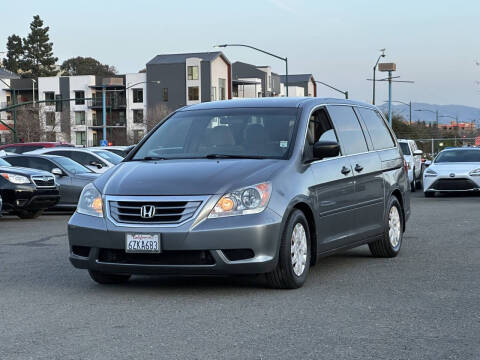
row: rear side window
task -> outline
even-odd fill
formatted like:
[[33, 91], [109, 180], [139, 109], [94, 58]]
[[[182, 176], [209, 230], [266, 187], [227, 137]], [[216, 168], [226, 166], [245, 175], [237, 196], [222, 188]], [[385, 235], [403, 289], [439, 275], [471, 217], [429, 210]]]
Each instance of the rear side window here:
[[383, 120], [377, 112], [373, 110], [364, 108], [358, 108], [358, 112], [359, 112], [364, 122], [373, 143], [374, 149], [377, 150], [385, 149], [394, 147], [395, 145], [394, 141], [391, 134]]
[[401, 142], [399, 143], [401, 148], [404, 155], [411, 155], [410, 149], [408, 145], [408, 143]]
[[21, 157], [11, 156], [13, 157], [7, 157], [6, 159], [12, 166], [21, 167], [29, 167], [28, 159]]
[[351, 106], [328, 106], [327, 108], [332, 121], [341, 144], [343, 154], [348, 155], [367, 152], [368, 150], [364, 135], [361, 126]]
[[29, 167], [40, 170], [45, 170], [43, 171], [51, 172], [53, 168], [57, 167], [50, 161], [45, 159], [32, 157], [28, 157], [30, 158], [27, 158], [29, 162]]

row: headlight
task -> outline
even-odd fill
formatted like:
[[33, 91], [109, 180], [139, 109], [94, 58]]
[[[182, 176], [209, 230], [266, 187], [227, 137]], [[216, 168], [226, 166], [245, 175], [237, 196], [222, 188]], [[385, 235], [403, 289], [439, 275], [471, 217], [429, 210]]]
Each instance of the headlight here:
[[208, 217], [213, 218], [239, 215], [254, 214], [262, 212], [266, 207], [270, 198], [271, 192], [271, 183], [263, 183], [236, 190], [226, 194], [220, 199], [210, 213]]
[[100, 193], [92, 183], [88, 183], [84, 188], [81, 194], [77, 207], [77, 212], [83, 214], [98, 217], [103, 217], [103, 203], [102, 198]]
[[26, 177], [21, 175], [6, 173], [0, 173], [0, 175], [10, 182], [16, 184], [26, 184], [30, 183], [30, 180]]
[[468, 174], [471, 176], [480, 176], [480, 168], [474, 170], [473, 170]]
[[436, 177], [438, 175], [435, 171], [431, 169], [427, 169], [424, 174], [425, 177]]

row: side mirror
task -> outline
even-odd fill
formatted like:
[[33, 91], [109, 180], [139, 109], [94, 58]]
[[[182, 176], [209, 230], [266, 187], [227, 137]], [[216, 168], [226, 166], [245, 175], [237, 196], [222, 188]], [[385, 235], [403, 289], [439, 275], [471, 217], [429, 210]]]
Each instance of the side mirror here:
[[95, 166], [99, 169], [100, 169], [104, 166], [102, 164], [96, 161], [91, 161], [90, 164], [91, 166]]
[[423, 154], [422, 150], [415, 150], [413, 153], [414, 156], [422, 156]]
[[54, 175], [60, 177], [65, 176], [65, 173], [59, 168], [53, 168], [51, 172]]
[[333, 157], [337, 157], [340, 153], [340, 146], [337, 142], [331, 141], [317, 141], [313, 146], [313, 156], [315, 160], [320, 160], [324, 158]]
[[431, 165], [432, 161], [431, 160], [427, 160], [424, 162], [424, 166], [427, 167]]

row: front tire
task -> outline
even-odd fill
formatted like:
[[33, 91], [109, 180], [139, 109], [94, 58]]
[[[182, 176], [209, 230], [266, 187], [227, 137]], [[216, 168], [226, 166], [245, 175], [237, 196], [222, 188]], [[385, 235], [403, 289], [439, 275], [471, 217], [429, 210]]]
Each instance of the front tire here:
[[293, 289], [301, 287], [306, 280], [310, 268], [311, 250], [311, 240], [308, 223], [304, 214], [299, 210], [294, 210], [290, 215], [285, 226], [281, 239], [278, 262], [276, 268], [271, 272], [266, 274], [266, 278], [269, 285], [274, 288], [285, 289]]
[[424, 196], [427, 198], [431, 198], [435, 196], [435, 192], [430, 191], [426, 191], [425, 193], [424, 191]]
[[404, 220], [401, 204], [396, 197], [392, 196], [388, 203], [387, 210], [384, 221], [384, 231], [381, 239], [368, 244], [371, 252], [373, 256], [378, 257], [389, 258], [397, 256], [400, 250], [403, 238]]
[[415, 177], [415, 173], [413, 173], [413, 179], [410, 185], [411, 191], [411, 192], [415, 192], [417, 188], [417, 183]]
[[91, 279], [100, 284], [119, 284], [127, 282], [130, 279], [131, 275], [121, 274], [110, 274], [102, 272], [92, 270], [88, 270], [89, 274], [91, 278]]

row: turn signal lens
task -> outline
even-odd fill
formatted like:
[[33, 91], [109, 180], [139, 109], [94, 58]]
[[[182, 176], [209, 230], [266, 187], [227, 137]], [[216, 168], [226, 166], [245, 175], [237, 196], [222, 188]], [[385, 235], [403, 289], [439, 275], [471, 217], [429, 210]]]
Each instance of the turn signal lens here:
[[103, 201], [100, 193], [92, 183], [88, 183], [84, 188], [81, 194], [77, 207], [77, 212], [83, 214], [98, 217], [103, 217]]
[[230, 211], [233, 209], [234, 205], [234, 201], [231, 199], [227, 197], [222, 197], [218, 202], [218, 204], [217, 204], [222, 210], [223, 211]]

